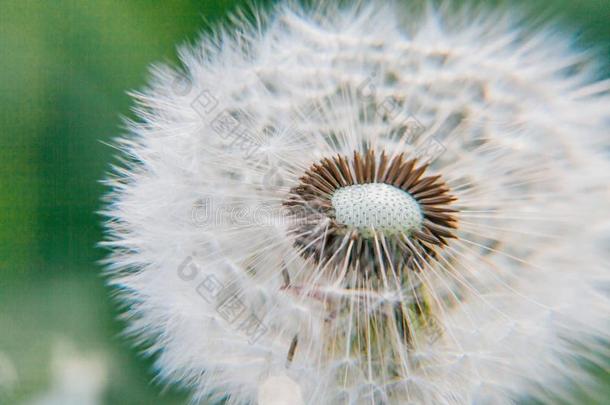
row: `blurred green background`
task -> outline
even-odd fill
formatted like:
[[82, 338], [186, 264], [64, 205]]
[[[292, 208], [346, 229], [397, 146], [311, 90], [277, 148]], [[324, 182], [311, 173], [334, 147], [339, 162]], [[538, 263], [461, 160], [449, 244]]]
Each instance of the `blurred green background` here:
[[[176, 63], [175, 45], [195, 40], [200, 33], [221, 20], [242, 1], [149, 0], [0, 0], [0, 403], [55, 404], [185, 404], [186, 394], [152, 383], [151, 363], [142, 359], [119, 334], [122, 327], [97, 263], [105, 253], [94, 245], [102, 239], [101, 218], [95, 213], [105, 190], [100, 183], [112, 160], [113, 150], [104, 144], [121, 133], [121, 115], [130, 116], [130, 101], [125, 91], [143, 86], [148, 76], [147, 69], [151, 63], [162, 61]], [[559, 15], [572, 27], [578, 27], [577, 46], [597, 47], [607, 63], [610, 40], [610, 0], [564, 1], [528, 1], [534, 14]]]

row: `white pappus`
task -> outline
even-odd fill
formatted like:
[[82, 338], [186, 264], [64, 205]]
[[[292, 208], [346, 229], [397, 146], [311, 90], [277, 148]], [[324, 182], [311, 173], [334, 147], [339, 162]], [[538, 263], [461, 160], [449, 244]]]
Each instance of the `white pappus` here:
[[402, 4], [375, 4], [298, 6], [293, 3], [238, 19], [180, 50], [181, 67], [155, 66], [149, 87], [135, 94], [137, 120], [129, 122], [127, 134], [116, 142], [123, 156], [106, 183], [112, 188], [105, 208], [108, 249], [107, 275], [125, 309], [129, 334], [155, 358], [160, 379], [190, 387], [194, 401], [225, 401], [229, 404], [513, 403], [527, 397], [540, 401], [570, 401], [585, 389], [595, 399], [594, 380], [586, 367], [607, 370], [610, 303], [608, 295], [610, 222], [608, 212], [610, 83], [599, 79], [599, 68], [591, 54], [571, 48], [569, 38], [552, 25], [534, 27], [508, 10], [492, 12], [446, 5], [417, 9]]

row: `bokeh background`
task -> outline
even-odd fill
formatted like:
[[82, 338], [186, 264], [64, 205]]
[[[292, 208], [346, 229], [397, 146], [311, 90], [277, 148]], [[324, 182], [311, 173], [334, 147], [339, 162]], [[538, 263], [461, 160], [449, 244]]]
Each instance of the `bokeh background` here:
[[[101, 217], [96, 214], [105, 190], [99, 182], [108, 170], [114, 151], [105, 144], [122, 132], [121, 116], [132, 117], [127, 90], [140, 88], [145, 84], [150, 64], [157, 62], [176, 63], [175, 45], [193, 41], [242, 5], [240, 1], [168, 0], [0, 0], [0, 404], [183, 404], [187, 397], [185, 393], [154, 383], [151, 360], [145, 360], [119, 336], [122, 326], [116, 306], [102, 276], [98, 262], [105, 254], [95, 244], [102, 239]], [[595, 48], [607, 66], [610, 46], [610, 0], [560, 1], [524, 1], [533, 16], [558, 16], [575, 34], [575, 47]], [[499, 2], [486, 2], [495, 7]]]

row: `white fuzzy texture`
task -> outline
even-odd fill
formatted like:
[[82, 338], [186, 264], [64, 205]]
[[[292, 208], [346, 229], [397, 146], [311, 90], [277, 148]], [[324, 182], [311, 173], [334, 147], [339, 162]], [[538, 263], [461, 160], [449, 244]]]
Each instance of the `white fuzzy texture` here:
[[[255, 27], [240, 22], [180, 51], [186, 82], [171, 67], [156, 68], [149, 88], [135, 95], [139, 122], [130, 123], [129, 132], [119, 143], [126, 158], [109, 181], [113, 189], [108, 206], [109, 277], [125, 306], [131, 334], [155, 356], [160, 378], [192, 388], [196, 402], [226, 398], [229, 404], [256, 403], [260, 386], [277, 374], [297, 383], [306, 404], [363, 403], [386, 403], [510, 403], [529, 396], [548, 402], [557, 397], [567, 400], [576, 387], [588, 390], [592, 377], [580, 367], [583, 361], [607, 367], [610, 304], [608, 191], [610, 111], [609, 81], [598, 81], [590, 55], [573, 50], [561, 31], [551, 26], [529, 30], [509, 12], [431, 9], [415, 13], [397, 6], [320, 7], [314, 11], [301, 11], [295, 6], [279, 6]], [[441, 174], [458, 198], [459, 219], [458, 238], [442, 251], [441, 258], [417, 274], [436, 304], [441, 338], [423, 341], [399, 357], [407, 375], [392, 378], [370, 371], [366, 357], [332, 347], [346, 347], [353, 323], [337, 325], [329, 342], [327, 313], [320, 301], [283, 289], [282, 269], [285, 265], [294, 283], [310, 287], [314, 284], [345, 298], [342, 285], [325, 285], [315, 265], [299, 256], [281, 209], [282, 201], [308, 167], [325, 157], [365, 150], [364, 144], [378, 151], [414, 153], [417, 146], [394, 134], [404, 120], [387, 118], [361, 107], [363, 97], [369, 107], [380, 105], [391, 97], [447, 149], [428, 169], [433, 174]], [[261, 319], [268, 331], [253, 343], [237, 323], [226, 322], [207, 295], [209, 276], [240, 294], [246, 308]], [[249, 154], [229, 136], [219, 136], [210, 123], [224, 108], [235, 113], [241, 129], [247, 129], [262, 146]], [[208, 116], [192, 105], [202, 94], [219, 102]], [[291, 364], [286, 356], [294, 336], [299, 338]], [[400, 298], [408, 302], [410, 289], [405, 286]]]
[[259, 388], [258, 401], [259, 404], [277, 405], [303, 405], [302, 395], [300, 386], [293, 380], [285, 376], [272, 376], [263, 381]]

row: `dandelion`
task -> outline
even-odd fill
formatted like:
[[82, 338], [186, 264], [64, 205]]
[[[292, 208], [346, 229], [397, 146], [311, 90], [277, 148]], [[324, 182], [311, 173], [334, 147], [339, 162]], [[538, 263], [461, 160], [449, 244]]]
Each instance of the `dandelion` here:
[[160, 379], [190, 387], [195, 402], [223, 400], [230, 404], [512, 403], [528, 397], [540, 401], [573, 401], [575, 393], [594, 389], [595, 381], [586, 368], [607, 369], [609, 319], [608, 278], [609, 82], [601, 80], [592, 55], [571, 48], [567, 37], [551, 26], [529, 28], [527, 20], [506, 11], [496, 13], [440, 6], [417, 11], [394, 5], [317, 6], [305, 10], [295, 5], [280, 5], [270, 13], [255, 12], [253, 20], [243, 17], [180, 52], [182, 67], [157, 66], [149, 88], [134, 94], [138, 121], [128, 122], [128, 134], [117, 142], [123, 157], [108, 182], [112, 190], [106, 208], [109, 279], [124, 306], [130, 335], [155, 358]]

